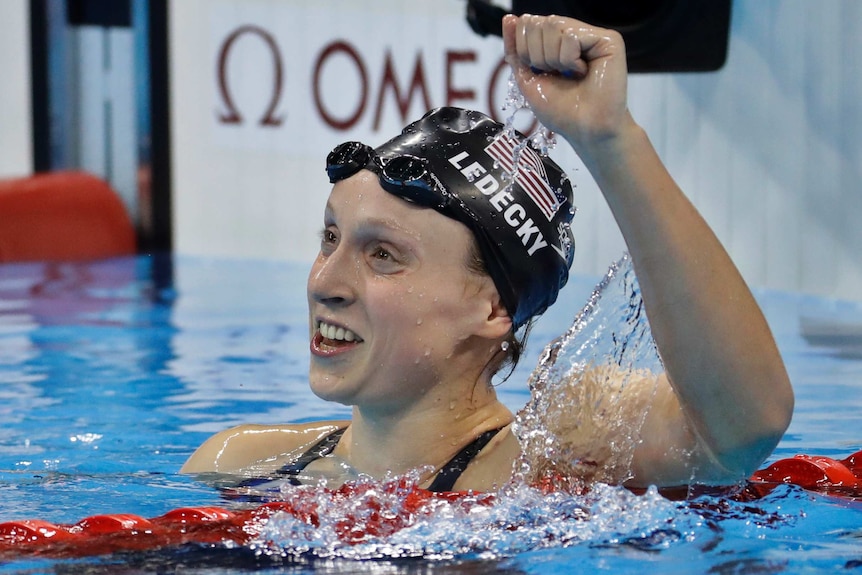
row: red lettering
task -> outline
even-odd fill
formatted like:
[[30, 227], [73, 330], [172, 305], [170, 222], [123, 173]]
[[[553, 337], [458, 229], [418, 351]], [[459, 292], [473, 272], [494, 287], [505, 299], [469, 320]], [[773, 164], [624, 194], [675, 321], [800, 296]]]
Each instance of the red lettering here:
[[[339, 40], [328, 44], [318, 57], [315, 63], [313, 82], [313, 92], [315, 105], [319, 114], [327, 124], [334, 129], [343, 131], [351, 128], [357, 123], [364, 112], [367, 103], [368, 87], [367, 71], [357, 51], [347, 41]], [[354, 64], [359, 74], [361, 81], [361, 99], [353, 114], [343, 119], [337, 118], [327, 111], [324, 105], [321, 93], [321, 74], [325, 63], [328, 58], [339, 53], [346, 55]]]
[[227, 111], [219, 116], [219, 122], [227, 124], [241, 124], [243, 119], [233, 101], [227, 82], [227, 64], [229, 53], [237, 39], [244, 34], [251, 34], [256, 35], [263, 39], [273, 56], [273, 76], [274, 80], [273, 93], [269, 104], [258, 124], [264, 126], [280, 126], [283, 118], [275, 116], [275, 111], [281, 98], [283, 79], [283, 68], [279, 48], [272, 35], [264, 29], [256, 26], [246, 25], [238, 28], [228, 36], [221, 48], [218, 61], [218, 78], [219, 90], [222, 100]]
[[387, 48], [384, 67], [384, 72], [379, 92], [373, 127], [375, 131], [379, 130], [385, 94], [387, 87], [391, 87], [395, 97], [402, 123], [406, 123], [412, 97], [416, 91], [420, 89], [423, 100], [424, 110], [430, 109], [431, 105], [427, 88], [421, 51], [417, 54], [416, 61], [407, 96], [403, 99], [395, 74], [392, 63], [391, 52]]
[[451, 106], [457, 100], [467, 100], [474, 101], [476, 98], [475, 91], [471, 89], [458, 89], [453, 86], [454, 67], [456, 63], [465, 62], [476, 62], [476, 53], [473, 51], [457, 51], [447, 50], [446, 55], [446, 102], [445, 106]]

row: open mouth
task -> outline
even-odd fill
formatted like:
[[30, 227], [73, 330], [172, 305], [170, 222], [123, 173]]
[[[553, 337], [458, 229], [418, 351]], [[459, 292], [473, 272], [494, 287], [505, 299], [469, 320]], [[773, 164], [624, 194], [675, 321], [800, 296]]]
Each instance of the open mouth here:
[[340, 342], [357, 342], [362, 341], [351, 330], [338, 326], [333, 325], [320, 321], [318, 325], [318, 331], [324, 340], [337, 343]]
[[312, 346], [315, 351], [320, 354], [324, 354], [333, 353], [354, 346], [363, 341], [362, 339], [349, 329], [321, 321], [318, 322], [317, 329], [313, 337]]

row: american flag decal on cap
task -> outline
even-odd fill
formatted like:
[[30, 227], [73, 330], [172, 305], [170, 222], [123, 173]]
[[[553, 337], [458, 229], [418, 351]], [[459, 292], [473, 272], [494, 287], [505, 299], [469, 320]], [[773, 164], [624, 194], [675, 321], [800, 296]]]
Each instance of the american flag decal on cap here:
[[523, 188], [549, 221], [553, 218], [561, 204], [549, 183], [545, 169], [539, 154], [529, 146], [524, 146], [519, 150], [517, 158], [517, 173], [515, 173], [516, 149], [518, 145], [516, 141], [501, 134], [484, 150], [508, 173], [513, 175], [516, 182]]

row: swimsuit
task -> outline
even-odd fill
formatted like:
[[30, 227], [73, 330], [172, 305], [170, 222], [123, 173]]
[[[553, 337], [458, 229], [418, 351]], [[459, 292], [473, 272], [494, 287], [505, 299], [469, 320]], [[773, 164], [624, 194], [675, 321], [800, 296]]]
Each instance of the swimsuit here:
[[[442, 467], [429, 487], [428, 491], [437, 492], [452, 491], [456, 482], [468, 465], [502, 428], [498, 428], [484, 432], [462, 449]], [[294, 461], [275, 471], [278, 475], [287, 476], [289, 482], [294, 485], [302, 485], [297, 476], [312, 462], [328, 455], [334, 450], [347, 428], [345, 427], [332, 432], [310, 448]], [[271, 481], [275, 478], [252, 478], [244, 481], [238, 486], [249, 487]]]

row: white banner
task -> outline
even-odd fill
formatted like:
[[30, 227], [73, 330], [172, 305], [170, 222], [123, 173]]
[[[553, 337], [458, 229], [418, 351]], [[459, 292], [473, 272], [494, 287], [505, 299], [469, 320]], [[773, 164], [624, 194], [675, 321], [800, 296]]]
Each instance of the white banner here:
[[441, 2], [443, 10], [433, 12], [418, 3], [378, 3], [372, 6], [344, 2], [309, 3], [281, 2], [215, 2], [210, 19], [210, 49], [213, 78], [210, 100], [214, 111], [210, 128], [217, 144], [229, 148], [277, 150], [300, 154], [312, 148], [316, 154], [345, 139], [358, 139], [373, 145], [396, 134], [405, 125], [433, 107], [451, 105], [480, 110], [500, 119], [510, 73], [502, 58], [502, 41], [498, 38], [480, 38], [471, 31], [464, 17], [465, 2]]

